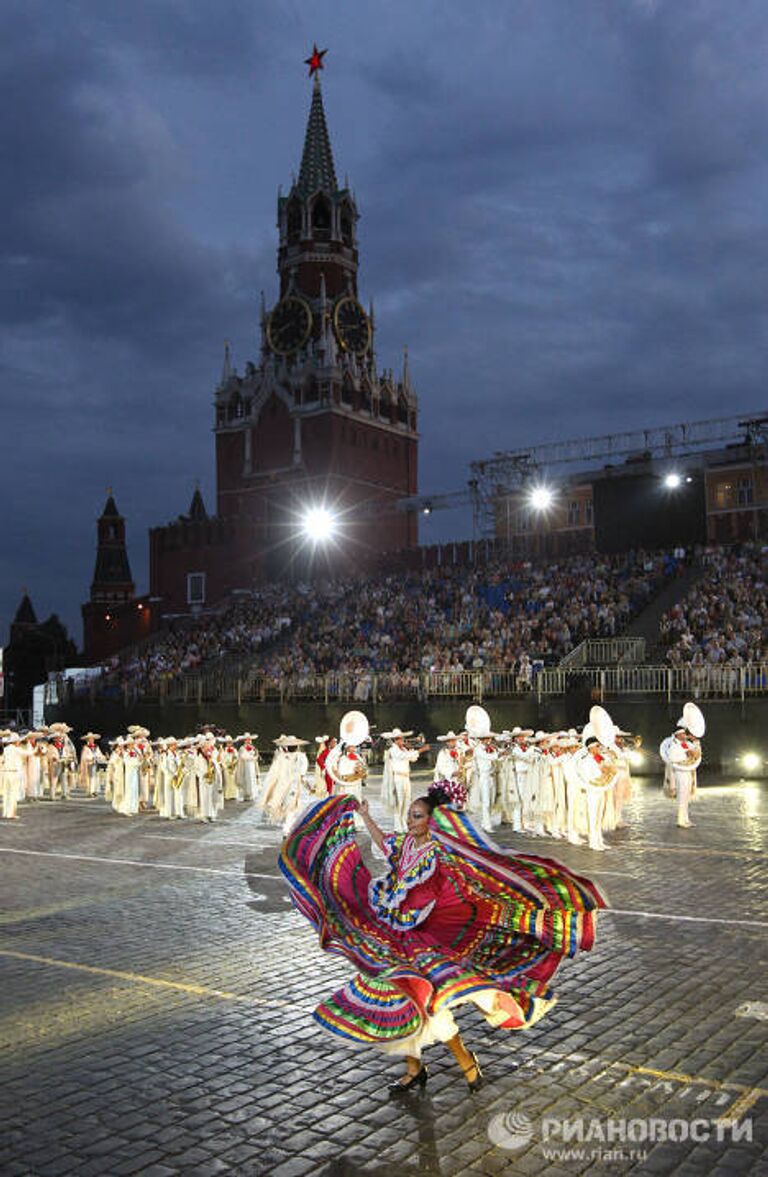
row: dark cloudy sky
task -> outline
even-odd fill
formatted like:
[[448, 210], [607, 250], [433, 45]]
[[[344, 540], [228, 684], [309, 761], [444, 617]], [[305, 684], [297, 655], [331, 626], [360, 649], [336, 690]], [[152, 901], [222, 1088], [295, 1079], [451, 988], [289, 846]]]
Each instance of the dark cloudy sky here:
[[[275, 195], [298, 165], [311, 94], [303, 61], [314, 42], [329, 49], [322, 83], [338, 173], [348, 174], [361, 210], [361, 294], [376, 299], [379, 362], [394, 367], [407, 341], [421, 406], [421, 489], [426, 492], [463, 487], [469, 461], [500, 448], [758, 409], [765, 404], [768, 220], [768, 4], [755, 0], [315, 0], [2, 0], [2, 355], [2, 568], [0, 574], [0, 639], [25, 584], [40, 615], [58, 610], [80, 640], [79, 609], [92, 577], [96, 519], [110, 485], [128, 522], [131, 564], [140, 590], [147, 586], [147, 528], [184, 512], [198, 478], [208, 505], [213, 501], [212, 397], [226, 337], [239, 367], [257, 354], [258, 291], [275, 298]], [[424, 539], [462, 522], [435, 515], [424, 525]]]

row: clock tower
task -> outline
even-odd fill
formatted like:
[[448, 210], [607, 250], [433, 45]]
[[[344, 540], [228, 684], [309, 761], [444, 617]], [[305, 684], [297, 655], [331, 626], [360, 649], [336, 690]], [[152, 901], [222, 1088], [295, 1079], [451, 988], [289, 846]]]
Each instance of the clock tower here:
[[374, 306], [365, 307], [358, 288], [358, 209], [352, 190], [338, 183], [319, 77], [323, 56], [316, 51], [309, 60], [313, 89], [299, 172], [287, 195], [279, 194], [277, 205], [279, 295], [268, 308], [262, 297], [260, 357], [238, 374], [226, 349], [222, 376], [215, 394], [217, 515], [232, 525], [237, 535], [238, 567], [256, 577], [278, 575], [301, 558], [301, 519], [309, 511], [323, 508], [334, 516], [339, 525], [329, 556], [339, 570], [367, 563], [370, 555], [416, 545], [416, 518], [395, 508], [396, 501], [417, 492], [417, 398], [410, 379], [406, 352], [400, 373], [376, 368]]

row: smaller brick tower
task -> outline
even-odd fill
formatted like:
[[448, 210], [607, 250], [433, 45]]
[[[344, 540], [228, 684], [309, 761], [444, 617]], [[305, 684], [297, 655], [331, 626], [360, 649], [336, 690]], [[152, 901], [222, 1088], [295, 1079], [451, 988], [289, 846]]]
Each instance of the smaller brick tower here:
[[154, 626], [153, 612], [146, 597], [136, 598], [126, 545], [125, 521], [118, 511], [113, 495], [110, 491], [102, 513], [97, 522], [97, 553], [89, 601], [82, 606], [84, 653], [88, 662], [100, 661], [146, 636]]

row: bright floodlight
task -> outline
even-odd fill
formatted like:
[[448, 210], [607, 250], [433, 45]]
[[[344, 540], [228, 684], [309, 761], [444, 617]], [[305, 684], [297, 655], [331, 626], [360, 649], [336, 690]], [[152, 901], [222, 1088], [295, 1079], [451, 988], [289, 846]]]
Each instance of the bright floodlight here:
[[753, 772], [760, 768], [761, 764], [761, 757], [755, 753], [751, 752], [745, 754], [742, 759], [743, 767], [749, 772]]
[[545, 511], [551, 506], [554, 500], [554, 494], [552, 490], [545, 486], [539, 486], [532, 489], [530, 496], [530, 503], [533, 508], [538, 511]]
[[307, 511], [302, 520], [302, 528], [305, 535], [315, 543], [323, 542], [331, 538], [336, 533], [336, 518], [330, 511], [322, 507], [317, 507]]
[[667, 489], [675, 489], [679, 488], [682, 482], [682, 477], [677, 473], [673, 472], [666, 475], [664, 479], [664, 484]]
[[629, 752], [628, 758], [632, 767], [639, 768], [644, 764], [644, 758], [643, 753], [636, 749], [634, 749]]

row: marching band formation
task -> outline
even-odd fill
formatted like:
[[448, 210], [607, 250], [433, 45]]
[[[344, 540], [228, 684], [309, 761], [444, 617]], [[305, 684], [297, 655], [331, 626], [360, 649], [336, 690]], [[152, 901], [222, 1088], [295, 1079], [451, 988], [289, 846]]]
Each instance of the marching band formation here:
[[[55, 723], [36, 732], [0, 731], [0, 795], [4, 819], [17, 819], [19, 802], [66, 799], [76, 793], [107, 799], [122, 816], [155, 811], [161, 818], [214, 822], [227, 802], [255, 803], [267, 823], [289, 830], [302, 810], [315, 798], [344, 793], [361, 800], [368, 776], [371, 740], [368, 719], [359, 711], [350, 711], [341, 720], [338, 738], [327, 734], [315, 737], [317, 751], [312, 767], [306, 752], [309, 741], [281, 733], [267, 771], [262, 774], [256, 734], [216, 735], [210, 725], [192, 737], [151, 739], [149, 730], [136, 724], [110, 742], [108, 755], [100, 748], [100, 734], [90, 731], [81, 737], [79, 755], [67, 723]], [[517, 728], [494, 733], [489, 715], [481, 706], [469, 706], [463, 730], [439, 735], [433, 781], [457, 781], [468, 791], [467, 807], [487, 833], [507, 824], [515, 832], [585, 844], [597, 852], [606, 848], [603, 834], [624, 826], [623, 809], [632, 796], [631, 755], [641, 739], [617, 728], [603, 707], [593, 707], [584, 729], [551, 732]], [[687, 702], [674, 732], [661, 743], [665, 795], [677, 801], [677, 825], [690, 828], [688, 806], [695, 797], [705, 719], [696, 705]], [[405, 832], [411, 799], [411, 768], [431, 747], [422, 738], [398, 728], [380, 734], [386, 742], [380, 800], [392, 814], [395, 831]]]

